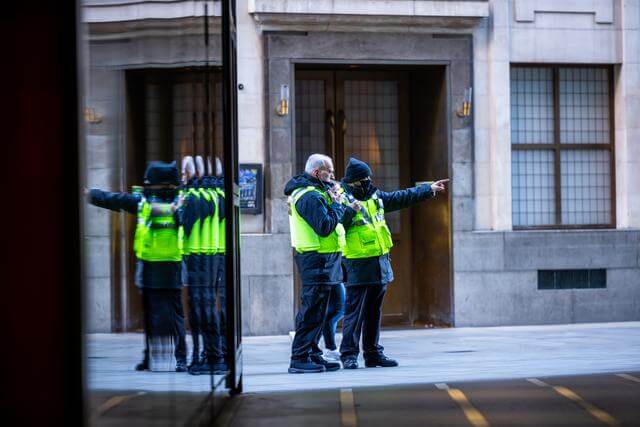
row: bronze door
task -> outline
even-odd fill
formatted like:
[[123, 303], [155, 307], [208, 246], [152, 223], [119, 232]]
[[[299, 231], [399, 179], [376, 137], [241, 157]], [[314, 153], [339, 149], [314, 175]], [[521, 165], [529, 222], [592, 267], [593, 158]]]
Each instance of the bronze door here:
[[[305, 71], [296, 73], [295, 113], [296, 129], [296, 170], [302, 172], [307, 155], [316, 152], [326, 153], [334, 159], [337, 179], [342, 178], [348, 158], [353, 156], [368, 163], [372, 167], [374, 184], [384, 191], [392, 191], [410, 186], [410, 168], [400, 166], [409, 164], [407, 99], [408, 95], [408, 78], [404, 72], [350, 71]], [[389, 288], [383, 312], [383, 323], [388, 324], [409, 324], [413, 316], [411, 279], [412, 255], [410, 214], [408, 210], [386, 214], [387, 221], [393, 235], [394, 245], [391, 254], [395, 280]]]

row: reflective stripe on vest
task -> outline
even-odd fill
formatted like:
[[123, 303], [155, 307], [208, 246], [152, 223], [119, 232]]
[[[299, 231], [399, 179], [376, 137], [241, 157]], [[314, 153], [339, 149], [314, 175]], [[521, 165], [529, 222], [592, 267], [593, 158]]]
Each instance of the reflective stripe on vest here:
[[150, 203], [143, 197], [138, 205], [138, 218], [134, 240], [134, 249], [138, 258], [145, 261], [180, 261], [182, 258], [182, 228], [177, 226], [172, 212], [170, 203]]
[[345, 244], [345, 231], [342, 224], [338, 224], [332, 233], [326, 237], [322, 237], [316, 234], [312, 227], [304, 220], [297, 210], [296, 204], [303, 195], [311, 191], [316, 191], [330, 204], [330, 199], [328, 194], [322, 192], [313, 186], [296, 189], [289, 198], [290, 212], [289, 217], [291, 236], [291, 243], [298, 253], [313, 251], [320, 253], [330, 253], [341, 252]]
[[362, 208], [354, 217], [350, 226], [346, 231], [346, 246], [343, 252], [345, 258], [352, 259], [367, 258], [387, 254], [393, 245], [392, 237], [384, 216], [384, 208], [382, 200], [375, 193], [371, 198], [366, 201], [362, 202]]
[[[212, 215], [208, 215], [201, 219], [201, 252], [205, 254], [213, 254], [215, 250], [214, 243], [212, 240], [211, 227]], [[215, 200], [212, 201], [211, 194], [207, 189], [203, 188], [199, 188], [198, 190], [202, 199], [208, 204], [210, 203], [214, 203], [214, 215], [215, 213]]]
[[[201, 243], [201, 218], [198, 216], [193, 225], [189, 236], [184, 239], [183, 252], [185, 255], [194, 254], [198, 254], [202, 252]], [[194, 188], [189, 188], [186, 195], [185, 203], [195, 203], [197, 212], [200, 212], [200, 192]]]

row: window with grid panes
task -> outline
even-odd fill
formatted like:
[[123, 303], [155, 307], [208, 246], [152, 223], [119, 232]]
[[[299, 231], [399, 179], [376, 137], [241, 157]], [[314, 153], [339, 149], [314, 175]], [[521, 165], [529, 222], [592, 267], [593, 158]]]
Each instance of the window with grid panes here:
[[611, 83], [611, 72], [609, 67], [560, 67], [511, 66], [511, 133], [512, 155], [512, 211], [514, 228], [559, 228], [612, 226], [614, 222], [613, 175], [613, 145]]

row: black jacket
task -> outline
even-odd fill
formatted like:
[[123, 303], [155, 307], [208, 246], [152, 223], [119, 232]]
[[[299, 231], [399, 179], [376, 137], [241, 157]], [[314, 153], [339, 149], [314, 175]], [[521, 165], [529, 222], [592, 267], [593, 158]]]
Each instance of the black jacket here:
[[[355, 214], [355, 210], [338, 203], [328, 203], [321, 195], [314, 191], [309, 191], [298, 199], [294, 208], [319, 236], [325, 237], [331, 234], [339, 223], [350, 222]], [[342, 253], [322, 254], [315, 252], [308, 252], [304, 253], [295, 253], [294, 258], [298, 267], [303, 285], [335, 285], [343, 282], [343, 276], [341, 266]], [[324, 191], [326, 184], [305, 173], [294, 177], [286, 184], [284, 194], [289, 196], [298, 188], [312, 186]]]
[[[346, 286], [361, 285], [378, 285], [390, 283], [394, 279], [390, 261], [390, 257], [388, 253], [380, 256], [360, 259], [342, 259], [347, 271], [347, 279]], [[408, 207], [421, 201], [433, 198], [435, 195], [429, 186], [425, 185], [392, 192], [384, 192], [373, 187], [364, 199], [367, 200], [376, 193], [383, 202], [385, 213], [400, 210]], [[350, 225], [350, 222], [344, 225], [347, 230]], [[343, 188], [348, 192], [348, 187], [343, 184]]]
[[[156, 262], [138, 261], [136, 268], [136, 284], [141, 287], [152, 288], [178, 289], [182, 286], [183, 280], [182, 261]], [[103, 191], [98, 189], [91, 189], [89, 196], [89, 204], [119, 212], [124, 211], [131, 214], [137, 215], [137, 209], [141, 196], [136, 194]], [[175, 215], [176, 221], [179, 225], [182, 214], [179, 210]]]

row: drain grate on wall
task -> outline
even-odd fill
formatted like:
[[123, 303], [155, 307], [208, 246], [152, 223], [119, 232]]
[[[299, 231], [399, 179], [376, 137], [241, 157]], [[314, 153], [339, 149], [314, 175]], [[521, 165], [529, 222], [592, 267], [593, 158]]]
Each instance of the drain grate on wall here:
[[538, 290], [567, 289], [583, 289], [606, 288], [606, 269], [577, 269], [575, 270], [538, 270]]

